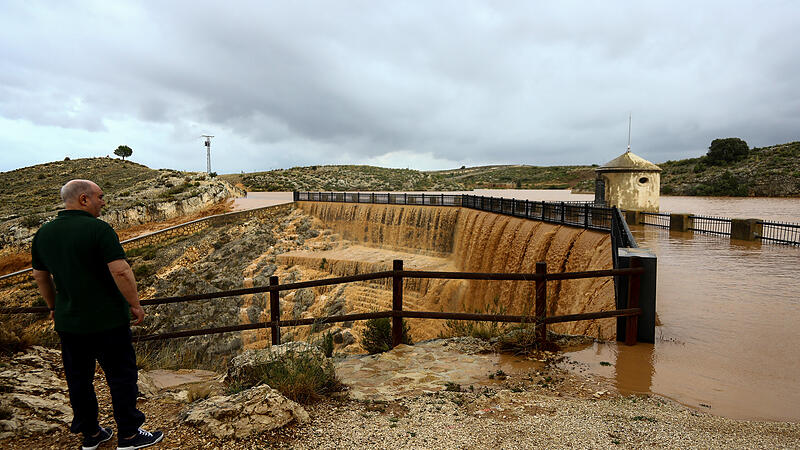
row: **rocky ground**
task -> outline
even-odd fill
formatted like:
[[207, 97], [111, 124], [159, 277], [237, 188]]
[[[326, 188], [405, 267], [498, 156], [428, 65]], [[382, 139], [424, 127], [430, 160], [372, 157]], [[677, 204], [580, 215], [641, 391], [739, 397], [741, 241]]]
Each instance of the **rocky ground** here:
[[[536, 362], [526, 370], [494, 371], [497, 355], [484, 353], [486, 346], [468, 338], [428, 341], [413, 347], [404, 346], [379, 356], [351, 356], [337, 361], [337, 371], [350, 390], [323, 402], [301, 407], [264, 385], [226, 397], [220, 375], [204, 371], [144, 372], [140, 408], [148, 416], [146, 427], [165, 431], [166, 437], [157, 448], [171, 449], [340, 448], [620, 448], [664, 447], [675, 448], [797, 448], [800, 444], [800, 424], [739, 421], [708, 415], [655, 396], [619, 396], [604, 382], [561, 370], [554, 362], [561, 356], [546, 352], [528, 357]], [[58, 449], [80, 446], [80, 437], [68, 433], [69, 411], [58, 351], [37, 348], [0, 361], [0, 447], [12, 449], [47, 448]], [[434, 363], [461, 364], [466, 357], [479, 375], [469, 384], [446, 382]], [[114, 427], [107, 388], [102, 381], [97, 381], [101, 423]], [[405, 383], [397, 383], [396, 366], [406, 367]], [[344, 369], [348, 364], [361, 366], [362, 374]], [[372, 380], [376, 375], [394, 381], [375, 384]], [[99, 448], [113, 448], [113, 440]]]

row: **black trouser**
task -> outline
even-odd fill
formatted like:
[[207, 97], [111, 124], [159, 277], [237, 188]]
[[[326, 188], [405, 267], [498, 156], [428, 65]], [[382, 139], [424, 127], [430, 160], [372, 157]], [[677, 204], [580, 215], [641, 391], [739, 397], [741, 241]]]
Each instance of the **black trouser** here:
[[73, 420], [70, 428], [73, 433], [94, 434], [98, 431], [98, 405], [93, 383], [97, 361], [103, 369], [111, 393], [114, 416], [120, 437], [127, 437], [136, 434], [138, 429], [145, 421], [145, 415], [135, 407], [138, 395], [136, 358], [131, 339], [131, 332], [129, 326], [125, 326], [97, 333], [81, 334], [59, 332], [62, 350], [62, 356], [73, 414]]

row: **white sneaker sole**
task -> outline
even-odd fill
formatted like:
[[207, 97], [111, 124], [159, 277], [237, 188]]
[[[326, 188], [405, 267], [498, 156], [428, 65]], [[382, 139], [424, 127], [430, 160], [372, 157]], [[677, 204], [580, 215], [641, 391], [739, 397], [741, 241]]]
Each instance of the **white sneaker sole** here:
[[162, 433], [162, 435], [158, 437], [155, 441], [142, 445], [137, 446], [133, 446], [117, 447], [117, 450], [135, 450], [148, 447], [154, 445], [158, 443], [163, 439], [164, 435]]
[[114, 434], [114, 433], [112, 429], [108, 437], [98, 442], [96, 445], [87, 447], [88, 446], [82, 446], [81, 449], [84, 450], [96, 450], [102, 443], [107, 441], [111, 439], [112, 438]]

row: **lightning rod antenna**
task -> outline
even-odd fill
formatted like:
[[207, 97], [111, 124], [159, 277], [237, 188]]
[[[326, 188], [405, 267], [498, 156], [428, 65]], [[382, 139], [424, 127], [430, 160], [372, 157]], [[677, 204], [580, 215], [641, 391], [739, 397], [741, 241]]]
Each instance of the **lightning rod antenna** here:
[[630, 152], [631, 150], [631, 129], [632, 115], [633, 114], [629, 113], [629, 128], [628, 139], [627, 152]]

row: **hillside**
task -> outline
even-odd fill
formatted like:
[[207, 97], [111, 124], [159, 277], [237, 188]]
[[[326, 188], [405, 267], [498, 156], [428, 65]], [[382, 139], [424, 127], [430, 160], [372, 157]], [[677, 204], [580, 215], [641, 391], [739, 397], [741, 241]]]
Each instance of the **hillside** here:
[[203, 173], [192, 173], [165, 169], [155, 170], [133, 162], [109, 158], [85, 158], [43, 164], [0, 173], [0, 255], [23, 252], [39, 225], [54, 217], [63, 206], [59, 194], [61, 186], [71, 179], [81, 178], [94, 180], [104, 190], [106, 203], [101, 218], [120, 230], [150, 222], [169, 220], [176, 217], [195, 214], [238, 194], [238, 190], [222, 179], [208, 177]]
[[408, 169], [393, 169], [368, 166], [344, 165], [340, 166], [310, 166], [242, 174], [225, 175], [221, 177], [233, 183], [241, 182], [248, 190], [257, 191], [424, 191], [454, 191], [484, 188], [561, 189], [573, 188], [592, 189], [594, 174], [591, 166], [556, 166], [546, 167], [522, 165], [508, 165], [486, 166], [437, 171], [420, 171]]
[[800, 142], [793, 142], [785, 144], [750, 149], [746, 158], [740, 161], [721, 165], [710, 165], [707, 156], [676, 161], [668, 161], [658, 165], [663, 169], [661, 181], [662, 185], [662, 194], [669, 195], [751, 196], [765, 196], [784, 197], [800, 195]]
[[[570, 189], [576, 192], [594, 193], [595, 166], [574, 166], [493, 165], [434, 171], [420, 171], [408, 169], [393, 169], [368, 166], [345, 165], [341, 166], [309, 166], [260, 172], [225, 175], [221, 177], [233, 183], [241, 183], [250, 191], [457, 191], [485, 188], [518, 189]], [[663, 170], [661, 178], [662, 195], [761, 196], [783, 197], [800, 195], [800, 141], [767, 147], [750, 149], [746, 158], [740, 161], [713, 166], [706, 155], [695, 158], [658, 163]]]
[[161, 172], [133, 162], [109, 158], [85, 158], [41, 164], [0, 173], [0, 222], [21, 216], [41, 215], [56, 210], [61, 202], [59, 190], [67, 181], [77, 178], [91, 179], [100, 185], [106, 194], [106, 200], [110, 205], [125, 192], [138, 183], [147, 184], [158, 178]]
[[462, 183], [470, 189], [488, 187], [523, 189], [569, 189], [585, 191], [593, 191], [594, 169], [597, 165], [589, 166], [541, 166], [519, 165], [501, 165], [499, 166], [484, 166], [432, 172], [449, 180], [453, 180]]

